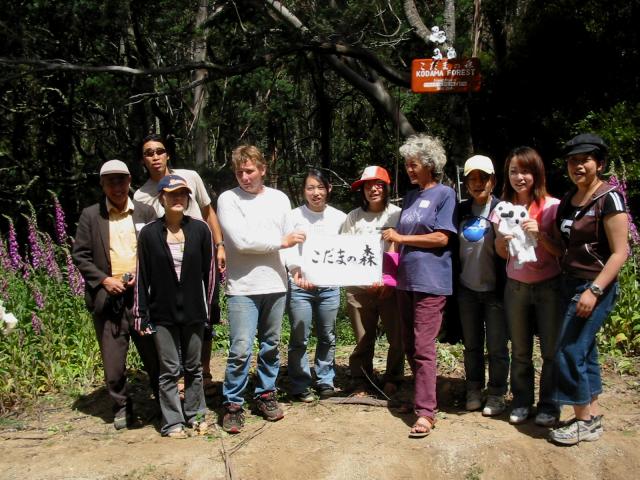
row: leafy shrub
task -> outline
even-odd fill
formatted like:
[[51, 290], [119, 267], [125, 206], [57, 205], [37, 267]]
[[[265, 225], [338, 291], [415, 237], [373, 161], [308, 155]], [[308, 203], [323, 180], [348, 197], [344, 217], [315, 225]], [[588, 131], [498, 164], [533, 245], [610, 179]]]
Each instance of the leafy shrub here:
[[85, 307], [82, 296], [83, 286], [82, 279], [71, 260], [64, 224], [64, 215], [54, 195], [57, 228], [56, 235], [58, 243], [54, 243], [49, 235], [38, 230], [34, 211], [28, 218], [28, 239], [24, 251], [20, 252], [12, 219], [7, 218], [9, 225], [7, 242], [0, 238], [0, 292], [5, 308], [17, 317], [18, 323], [13, 331], [0, 334], [0, 407], [2, 411], [28, 402], [45, 392], [80, 390], [84, 386], [95, 382], [101, 371], [101, 360], [91, 317]]
[[636, 246], [632, 255], [620, 272], [619, 279], [620, 293], [615, 308], [603, 326], [598, 335], [598, 341], [601, 349], [611, 354], [624, 355], [640, 355], [640, 311], [638, 307], [640, 303], [640, 291], [638, 281], [638, 260], [640, 253], [640, 247]]

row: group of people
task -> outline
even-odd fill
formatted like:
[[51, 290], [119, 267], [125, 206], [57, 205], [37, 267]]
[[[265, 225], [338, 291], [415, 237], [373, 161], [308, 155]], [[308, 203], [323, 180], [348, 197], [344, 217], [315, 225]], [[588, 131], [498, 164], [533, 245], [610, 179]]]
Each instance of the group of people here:
[[[505, 412], [509, 378], [512, 395], [510, 423], [523, 423], [533, 414], [534, 396], [533, 339], [538, 334], [543, 361], [535, 423], [553, 428], [549, 439], [566, 445], [600, 438], [603, 430], [597, 399], [601, 389], [595, 334], [613, 307], [617, 293], [616, 277], [627, 256], [627, 218], [622, 195], [602, 180], [607, 148], [601, 137], [583, 133], [566, 144], [567, 170], [575, 187], [561, 202], [546, 193], [544, 163], [534, 148], [522, 147], [512, 150], [505, 163], [502, 199], [524, 207], [529, 214], [520, 227], [535, 245], [535, 260], [522, 263], [513, 255], [514, 237], [501, 232], [494, 165], [488, 157], [475, 155], [464, 164], [464, 182], [470, 199], [458, 204], [455, 191], [441, 182], [447, 158], [441, 140], [427, 135], [412, 135], [400, 148], [410, 182], [418, 188], [407, 192], [401, 208], [390, 203], [390, 176], [383, 167], [370, 165], [352, 185], [360, 205], [347, 214], [329, 205], [332, 186], [323, 170], [309, 169], [302, 183], [303, 205], [292, 210], [288, 196], [264, 184], [268, 165], [257, 146], [240, 146], [232, 152], [232, 162], [238, 186], [219, 195], [216, 215], [201, 178], [193, 170], [171, 170], [165, 140], [153, 134], [143, 140], [140, 153], [151, 178], [129, 198], [131, 178], [127, 165], [119, 160], [106, 161], [99, 174], [105, 198], [81, 213], [72, 256], [85, 279], [87, 307], [92, 311], [109, 391], [114, 403], [114, 427], [120, 429], [131, 423], [132, 411], [126, 392], [125, 360], [130, 336], [136, 343], [162, 412], [161, 434], [176, 439], [207, 432], [205, 392], [212, 381], [209, 369], [213, 323], [220, 321], [215, 291], [218, 275], [224, 272], [230, 343], [222, 389], [223, 403], [222, 428], [229, 433], [241, 432], [245, 418], [245, 400], [255, 339], [258, 344], [253, 395], [255, 410], [267, 420], [278, 421], [285, 415], [278, 401], [276, 382], [280, 368], [279, 347], [283, 315], [286, 309], [291, 327], [287, 364], [290, 397], [303, 403], [334, 396], [336, 318], [340, 303], [339, 287], [315, 285], [306, 277], [298, 246], [316, 234], [379, 234], [385, 253], [398, 261], [390, 282], [346, 288], [347, 310], [358, 343], [349, 359], [352, 395], [365, 395], [374, 378], [373, 362], [375, 342], [382, 327], [390, 344], [380, 388], [389, 397], [397, 391], [406, 358], [414, 377], [414, 410], [416, 418], [408, 436], [425, 437], [436, 426], [436, 342], [447, 301], [457, 301], [465, 348], [466, 408], [491, 416]], [[306, 351], [313, 325], [318, 339], [312, 371]], [[574, 405], [575, 420], [559, 426], [560, 406]], [[488, 355], [488, 380], [485, 384], [485, 338]], [[179, 390], [179, 378], [184, 377], [183, 399]]]

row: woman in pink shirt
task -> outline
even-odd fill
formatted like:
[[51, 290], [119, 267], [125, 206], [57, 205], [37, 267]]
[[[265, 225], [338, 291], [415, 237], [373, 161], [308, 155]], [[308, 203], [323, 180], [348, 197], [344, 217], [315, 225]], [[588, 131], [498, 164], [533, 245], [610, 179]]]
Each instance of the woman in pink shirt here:
[[[537, 242], [535, 252], [537, 261], [519, 264], [514, 257], [508, 256], [508, 243], [511, 237], [498, 234], [496, 240], [496, 252], [507, 260], [507, 280], [504, 296], [504, 305], [512, 345], [511, 388], [513, 396], [509, 421], [513, 424], [523, 423], [531, 416], [534, 402], [534, 367], [532, 359], [534, 334], [538, 334], [543, 364], [540, 380], [540, 390], [535, 421], [540, 426], [553, 426], [559, 418], [559, 409], [552, 400], [554, 351], [559, 331], [561, 314], [559, 253], [559, 244], [552, 236], [554, 232], [553, 226], [559, 200], [547, 195], [544, 163], [535, 149], [523, 145], [510, 152], [504, 165], [504, 183], [502, 199], [528, 208], [529, 218], [522, 223], [523, 231]], [[499, 218], [495, 216], [491, 219], [497, 222]]]

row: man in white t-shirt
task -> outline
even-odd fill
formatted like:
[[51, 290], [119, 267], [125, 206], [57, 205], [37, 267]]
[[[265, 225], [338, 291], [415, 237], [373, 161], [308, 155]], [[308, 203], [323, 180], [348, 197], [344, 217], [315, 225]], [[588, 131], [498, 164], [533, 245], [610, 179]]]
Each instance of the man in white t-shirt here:
[[222, 229], [226, 240], [228, 260], [226, 284], [230, 345], [223, 387], [225, 414], [223, 420], [223, 429], [229, 433], [239, 433], [244, 424], [243, 395], [248, 383], [253, 344], [257, 333], [259, 348], [254, 396], [257, 410], [268, 421], [278, 421], [285, 416], [278, 403], [275, 383], [279, 369], [279, 357], [278, 348], [287, 289], [287, 274], [281, 250], [291, 247], [304, 241], [306, 236], [303, 232], [293, 231], [290, 219], [290, 201], [284, 193], [265, 186], [266, 163], [260, 150], [254, 146], [242, 146], [235, 149], [232, 155], [233, 166], [239, 186], [221, 194], [218, 201], [218, 212]]
[[[134, 199], [142, 203], [152, 206], [160, 218], [164, 213], [164, 209], [160, 202], [158, 188], [159, 181], [166, 175], [174, 174], [184, 178], [192, 193], [185, 214], [195, 218], [204, 220], [211, 230], [215, 247], [216, 262], [219, 274], [226, 270], [226, 255], [222, 233], [217, 215], [211, 204], [211, 199], [200, 176], [196, 171], [184, 169], [170, 169], [169, 164], [170, 157], [166, 148], [166, 140], [158, 134], [150, 134], [142, 140], [142, 160], [149, 174], [149, 178], [134, 194]], [[211, 325], [203, 338], [202, 347], [203, 384], [206, 395], [212, 395], [215, 391], [210, 370], [210, 364], [213, 334]], [[219, 307], [216, 300], [211, 308], [218, 309], [211, 316], [214, 322], [219, 321]], [[217, 289], [214, 295], [217, 300]]]

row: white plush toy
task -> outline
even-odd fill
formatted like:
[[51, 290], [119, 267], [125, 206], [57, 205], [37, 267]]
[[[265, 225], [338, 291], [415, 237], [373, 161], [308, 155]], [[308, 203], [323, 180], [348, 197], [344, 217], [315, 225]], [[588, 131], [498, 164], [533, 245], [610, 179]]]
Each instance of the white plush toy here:
[[526, 208], [506, 201], [502, 201], [496, 205], [495, 210], [499, 219], [498, 232], [504, 235], [510, 235], [512, 237], [508, 244], [509, 248], [509, 255], [516, 259], [515, 268], [521, 268], [524, 263], [531, 262], [535, 262], [537, 259], [535, 252], [535, 248], [537, 244], [536, 240], [528, 234], [522, 229], [522, 222], [530, 217]]

